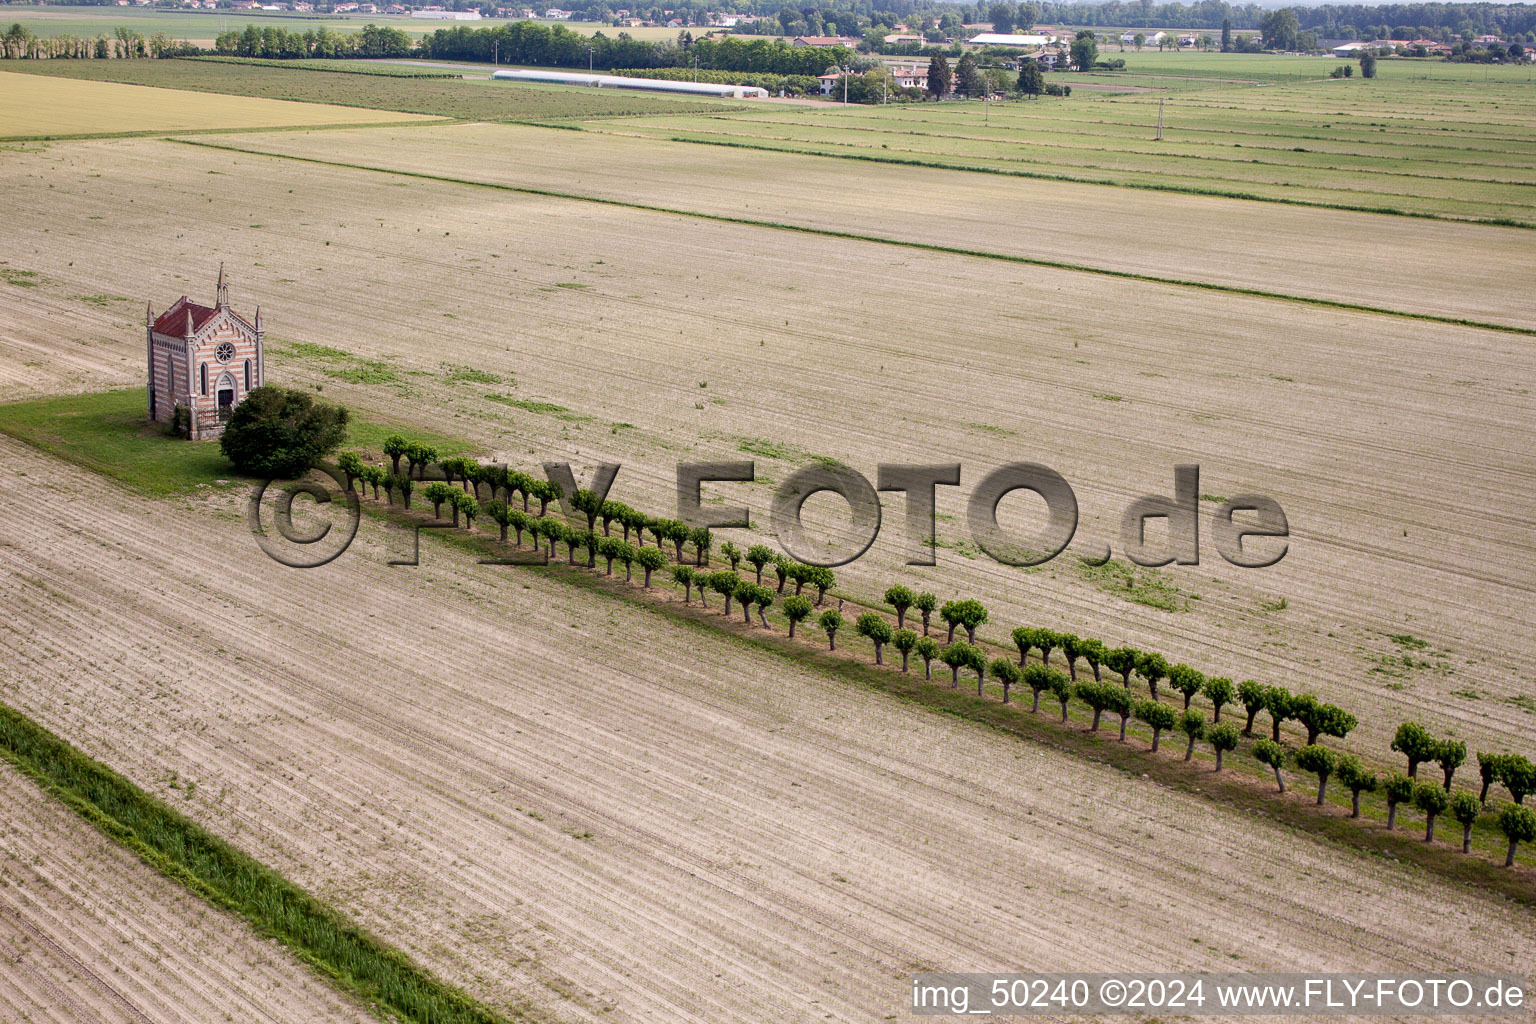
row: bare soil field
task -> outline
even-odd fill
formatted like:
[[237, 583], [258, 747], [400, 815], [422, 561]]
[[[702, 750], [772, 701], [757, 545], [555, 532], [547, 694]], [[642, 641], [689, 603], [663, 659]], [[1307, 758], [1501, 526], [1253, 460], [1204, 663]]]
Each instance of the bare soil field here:
[[1413, 312], [1536, 327], [1536, 272], [1532, 268], [1530, 235], [1520, 230], [1043, 181], [1024, 181], [932, 169], [861, 164], [815, 157], [670, 143], [645, 139], [562, 135], [556, 145], [546, 128], [501, 125], [267, 135], [226, 140], [242, 148], [577, 194], [838, 231], [846, 231], [1159, 276], [1373, 305]]
[[432, 544], [419, 568], [388, 567], [403, 541], [369, 520], [348, 557], [309, 574], [276, 566], [248, 541], [235, 499], [180, 508], [103, 489], [100, 481], [0, 439], [0, 500], [12, 509], [0, 558], [4, 645], [18, 654], [0, 696], [148, 787], [494, 1006], [529, 1008], [538, 1019], [636, 1021], [867, 1020], [904, 1011], [908, 972], [921, 968], [1235, 970], [1512, 968], [1536, 958], [1536, 926], [1512, 906], [1382, 859], [1321, 846], [1291, 830], [942, 716], [916, 712], [711, 633], [658, 622], [655, 615], [524, 571], [481, 567]]
[[[1046, 625], [1162, 651], [1211, 672], [1284, 684], [1346, 705], [1362, 722], [1346, 745], [1383, 764], [1397, 722], [1412, 716], [1477, 748], [1530, 749], [1536, 656], [1520, 639], [1536, 613], [1525, 565], [1531, 560], [1531, 356], [1525, 338], [1490, 332], [911, 250], [150, 142], [93, 143], [5, 158], [20, 214], [4, 266], [37, 274], [33, 287], [0, 289], [8, 315], [0, 376], [6, 397], [138, 382], [137, 300], [97, 305], [82, 294], [172, 296], [209, 287], [182, 274], [218, 253], [237, 277], [237, 302], [262, 301], [277, 380], [324, 385], [326, 395], [387, 420], [464, 437], [519, 465], [569, 457], [584, 479], [598, 460], [625, 464], [612, 496], [650, 510], [673, 508], [677, 459], [756, 458], [759, 482], [719, 487], [720, 499], [748, 505], [763, 537], [771, 485], [814, 456], [842, 459], [873, 477], [876, 461], [963, 461], [966, 487], [1006, 460], [1046, 461], [1076, 487], [1082, 512], [1077, 551], [1118, 539], [1118, 514], [1138, 494], [1169, 492], [1175, 462], [1199, 461], [1209, 497], [1256, 491], [1276, 497], [1291, 517], [1291, 553], [1273, 570], [1234, 570], [1205, 547], [1201, 565], [1121, 577], [1092, 572], [1069, 556], [1034, 571], [1006, 568], [977, 553], [963, 525], [965, 490], [940, 489], [939, 566], [909, 570], [897, 498], [871, 555], [838, 571], [844, 592], [872, 600], [895, 579], [984, 601], [993, 615], [982, 635], [1004, 640], [1013, 624]], [[22, 304], [71, 316], [70, 360], [55, 368], [37, 354], [57, 345], [45, 319], [17, 316]], [[215, 201], [213, 171], [252, 182], [240, 202]], [[199, 210], [175, 235], [157, 229], [174, 211]], [[343, 359], [305, 357], [299, 343], [338, 348]], [[1030, 522], [1023, 500], [1010, 498], [1009, 524]], [[180, 157], [168, 176], [162, 152]]]
[[420, 115], [379, 112], [339, 106], [155, 89], [140, 86], [0, 72], [0, 88], [7, 98], [0, 117], [0, 139], [206, 129], [328, 125], [432, 120]]
[[0, 971], [0, 1019], [35, 1024], [98, 1022], [105, 1024], [198, 1024], [219, 1020], [341, 1024], [375, 1019], [368, 1011], [337, 996], [330, 986], [274, 943], [256, 937], [245, 924], [209, 906], [114, 843], [8, 765], [0, 764], [0, 948], [5, 948], [5, 969]]

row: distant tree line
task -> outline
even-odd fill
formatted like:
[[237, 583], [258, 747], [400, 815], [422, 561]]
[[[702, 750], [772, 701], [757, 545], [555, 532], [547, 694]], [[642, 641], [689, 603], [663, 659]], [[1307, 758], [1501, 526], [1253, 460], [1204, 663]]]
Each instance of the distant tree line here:
[[600, 34], [588, 37], [563, 26], [518, 21], [499, 26], [473, 28], [462, 26], [440, 29], [422, 38], [419, 48], [420, 55], [435, 59], [490, 61], [494, 57], [502, 63], [557, 67], [634, 68], [697, 67], [701, 69], [783, 75], [819, 76], [829, 65], [846, 63], [853, 55], [848, 47], [796, 47], [779, 40], [734, 38], [652, 42], [636, 40], [621, 31], [615, 38]]

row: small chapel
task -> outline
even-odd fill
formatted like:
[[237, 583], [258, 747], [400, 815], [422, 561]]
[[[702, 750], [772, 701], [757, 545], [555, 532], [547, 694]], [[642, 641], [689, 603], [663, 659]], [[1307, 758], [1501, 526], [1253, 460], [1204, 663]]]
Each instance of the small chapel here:
[[[263, 330], [259, 305], [250, 321], [230, 308], [224, 269], [221, 263], [213, 307], [193, 302], [185, 294], [156, 318], [151, 303], [146, 309], [146, 336], [148, 385], [147, 409], [149, 420], [176, 424], [192, 441], [219, 438], [233, 409], [253, 389], [264, 384]], [[177, 411], [184, 406], [186, 411], [178, 418]]]

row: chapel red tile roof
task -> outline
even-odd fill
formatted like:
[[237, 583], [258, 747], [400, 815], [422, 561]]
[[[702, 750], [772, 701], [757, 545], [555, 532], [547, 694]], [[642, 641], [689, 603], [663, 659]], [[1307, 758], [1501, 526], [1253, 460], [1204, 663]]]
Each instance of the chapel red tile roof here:
[[217, 309], [192, 302], [183, 295], [179, 300], [163, 313], [154, 321], [153, 330], [158, 333], [174, 337], [184, 337], [186, 332], [187, 314], [191, 312], [194, 332], [201, 330], [208, 320], [217, 313]]

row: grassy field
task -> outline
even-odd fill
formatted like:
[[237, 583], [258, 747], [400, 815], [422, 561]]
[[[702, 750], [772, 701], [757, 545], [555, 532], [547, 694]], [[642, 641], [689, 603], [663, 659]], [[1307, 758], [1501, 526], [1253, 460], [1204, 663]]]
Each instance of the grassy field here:
[[[1143, 91], [1079, 91], [1070, 99], [996, 104], [952, 103], [885, 107], [752, 104], [606, 93], [558, 87], [447, 80], [373, 82], [297, 68], [188, 61], [16, 62], [18, 71], [489, 120], [586, 121], [584, 128], [677, 141], [831, 157], [866, 163], [907, 164], [994, 174], [1271, 201], [1316, 207], [1531, 226], [1536, 223], [1536, 90], [1526, 70], [1398, 61], [1376, 81], [1326, 79], [1327, 63], [1312, 58], [1247, 55], [1131, 53], [1127, 73], [1059, 77], [1064, 81]], [[1287, 68], [1312, 68], [1313, 79], [1299, 84]]]
[[[192, 60], [130, 61], [57, 61], [13, 61], [8, 70], [61, 79], [79, 78], [199, 92], [280, 99], [479, 120], [526, 120], [537, 121], [663, 113], [712, 112], [741, 108], [739, 103], [648, 95], [625, 94], [572, 87], [465, 80], [334, 73], [298, 68]], [[398, 120], [372, 116], [365, 120]], [[354, 111], [347, 116], [362, 120]]]
[[111, 82], [96, 82], [0, 72], [0, 86], [8, 100], [0, 112], [0, 141], [76, 136], [238, 128], [356, 124], [418, 120], [417, 115], [385, 114], [326, 104], [284, 102], [272, 99], [150, 89]]
[[[1327, 80], [1328, 73], [1340, 65], [1357, 63], [1330, 55], [1248, 54], [1209, 52], [1137, 50], [1129, 46], [1122, 52], [1117, 44], [1106, 45], [1100, 40], [1101, 58], [1126, 60], [1125, 71], [1086, 76], [1075, 74], [1051, 76], [1065, 82], [1103, 77], [1110, 79], [1126, 74], [1206, 80], [1211, 88], [1230, 81], [1280, 84]], [[1527, 68], [1451, 63], [1440, 59], [1390, 58], [1377, 61], [1379, 81], [1430, 80], [1451, 83], [1500, 79], [1530, 81], [1533, 73]]]
[[[1524, 82], [1514, 81], [1354, 80], [1279, 86], [1230, 85], [1171, 93], [1097, 94], [1080, 90], [1069, 99], [1000, 104], [956, 103], [882, 107], [759, 107], [741, 115], [627, 120], [613, 130], [684, 141], [735, 145], [883, 162], [905, 162], [989, 172], [1293, 202], [1327, 207], [1536, 224], [1536, 88]], [[1162, 140], [1155, 139], [1159, 116], [1163, 122]]]
[[[461, 126], [274, 135], [225, 141], [242, 149], [467, 180], [814, 230], [877, 236], [918, 245], [944, 245], [1006, 259], [1035, 260], [1228, 288], [1251, 288], [1323, 301], [1364, 304], [1416, 315], [1458, 318], [1536, 329], [1536, 314], [1526, 286], [1534, 283], [1524, 231], [1139, 191], [1130, 215], [1123, 189], [827, 159], [713, 146], [701, 162], [691, 146], [618, 134], [562, 133], [559, 146], [547, 145], [548, 129], [520, 126]], [[1440, 255], [1450, 247], [1460, 255], [1448, 264]], [[1255, 233], [1269, 241], [1260, 248], [1250, 243]]]
[[[184, 495], [206, 487], [227, 487], [243, 483], [216, 444], [189, 444], [168, 435], [162, 425], [144, 423], [146, 400], [142, 387], [0, 405], [0, 432], [112, 479], [137, 492], [154, 496]], [[348, 445], [376, 447], [397, 427], [355, 419], [348, 429]], [[445, 456], [467, 452], [469, 445], [446, 436], [436, 435], [420, 439], [437, 447]]]

